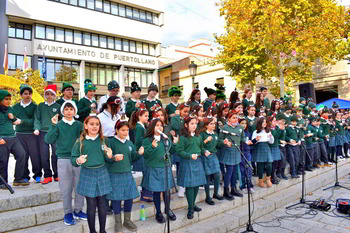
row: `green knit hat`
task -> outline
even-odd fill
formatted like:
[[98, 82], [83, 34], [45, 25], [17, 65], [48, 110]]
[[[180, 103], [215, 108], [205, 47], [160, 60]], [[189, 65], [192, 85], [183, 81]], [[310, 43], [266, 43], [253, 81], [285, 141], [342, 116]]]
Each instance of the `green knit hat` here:
[[181, 96], [182, 94], [182, 92], [180, 88], [176, 86], [172, 86], [168, 91], [168, 96], [171, 97], [175, 95], [177, 95]]
[[118, 88], [119, 90], [120, 87], [118, 83], [114, 80], [113, 80], [109, 82], [108, 85], [108, 91], [112, 91], [110, 90], [114, 89]]
[[278, 113], [276, 116], [276, 120], [278, 121], [279, 120], [286, 120], [286, 118], [284, 114], [282, 113]]
[[225, 101], [226, 97], [226, 96], [224, 92], [220, 90], [216, 90], [216, 99], [224, 99]]
[[317, 107], [316, 106], [314, 103], [310, 102], [308, 105], [308, 107], [312, 109]]
[[73, 88], [72, 84], [64, 82], [62, 85], [61, 90], [61, 92], [64, 92], [65, 89], [70, 87], [71, 88], [73, 89], [73, 93], [75, 91], [74, 86]]
[[297, 116], [296, 115], [292, 115], [290, 119], [290, 121], [294, 121], [298, 122], [299, 121]]
[[10, 96], [12, 95], [6, 90], [0, 90], [0, 101], [3, 101], [5, 97]]
[[84, 82], [84, 91], [85, 95], [89, 90], [96, 90], [96, 86], [93, 85], [91, 79], [86, 79]]
[[27, 90], [32, 93], [33, 91], [32, 87], [31, 87], [27, 84], [21, 84], [20, 87], [20, 95], [22, 95], [25, 90]]
[[311, 117], [308, 119], [310, 123], [314, 121], [316, 121], [316, 117]]

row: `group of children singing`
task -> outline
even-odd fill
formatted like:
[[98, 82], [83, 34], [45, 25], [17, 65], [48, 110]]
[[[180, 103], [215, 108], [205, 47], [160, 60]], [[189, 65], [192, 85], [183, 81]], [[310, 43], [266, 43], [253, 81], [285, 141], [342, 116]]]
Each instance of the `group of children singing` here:
[[[76, 224], [75, 219], [87, 220], [91, 232], [96, 232], [95, 221], [96, 208], [98, 212], [100, 232], [105, 232], [106, 218], [110, 200], [114, 215], [116, 232], [123, 232], [123, 226], [132, 231], [137, 231], [137, 227], [131, 220], [133, 200], [139, 197], [141, 201], [154, 202], [157, 222], [164, 223], [165, 219], [162, 213], [161, 198], [170, 203], [167, 191], [177, 185], [179, 198], [186, 196], [188, 207], [187, 218], [192, 219], [195, 213], [203, 210], [195, 204], [200, 186], [204, 186], [206, 197], [205, 202], [209, 205], [215, 205], [214, 200], [232, 200], [236, 197], [243, 197], [242, 192], [254, 192], [252, 176], [258, 176], [258, 187], [265, 188], [277, 184], [283, 179], [289, 179], [286, 175], [286, 161], [289, 165], [291, 178], [298, 178], [302, 173], [325, 166], [331, 166], [335, 162], [348, 156], [350, 137], [349, 114], [338, 110], [336, 104], [330, 109], [324, 108], [318, 112], [312, 99], [301, 98], [299, 107], [293, 107], [289, 95], [282, 100], [268, 101], [266, 88], [261, 88], [254, 103], [251, 90], [245, 89], [242, 102], [237, 91], [232, 92], [228, 103], [224, 91], [224, 87], [216, 84], [217, 90], [204, 88], [208, 97], [202, 104], [201, 99], [201, 91], [197, 88], [193, 90], [188, 102], [178, 103], [183, 91], [177, 87], [170, 87], [168, 94], [172, 101], [164, 109], [160, 100], [156, 99], [158, 88], [152, 83], [148, 89], [148, 97], [144, 100], [140, 100], [141, 87], [134, 81], [131, 86], [131, 99], [125, 104], [125, 111], [128, 121], [122, 116], [124, 108], [123, 101], [117, 95], [120, 86], [114, 81], [108, 84], [108, 93], [98, 105], [94, 97], [95, 87], [89, 79], [85, 83], [85, 96], [78, 101], [72, 100], [74, 87], [66, 82], [62, 87], [63, 98], [56, 101], [56, 85], [48, 85], [44, 91], [45, 102], [37, 105], [31, 101], [32, 88], [27, 85], [22, 85], [20, 91], [22, 101], [11, 108], [11, 93], [0, 89], [0, 153], [8, 156], [0, 156], [0, 173], [7, 183], [7, 170], [9, 154], [13, 154], [16, 160], [15, 179], [12, 185], [29, 185], [28, 159], [31, 158], [33, 179], [43, 184], [58, 181], [62, 196], [65, 216], [63, 221], [67, 226]], [[133, 176], [133, 171], [143, 172], [141, 198]], [[173, 222], [177, 219], [175, 213], [165, 205], [164, 211]], [[176, 183], [174, 183], [172, 168], [164, 163], [174, 164], [176, 168]], [[220, 182], [223, 177], [223, 196], [220, 195]], [[72, 194], [75, 190], [74, 210], [72, 206]], [[86, 213], [83, 212], [84, 204], [84, 196], [87, 204]], [[210, 184], [214, 185], [213, 195], [210, 194]], [[168, 159], [165, 155], [167, 148], [171, 155]], [[5, 185], [0, 182], [0, 188], [4, 189]], [[250, 166], [245, 165], [246, 158]], [[123, 209], [124, 221], [121, 214]], [[15, 132], [12, 125], [16, 125]]]

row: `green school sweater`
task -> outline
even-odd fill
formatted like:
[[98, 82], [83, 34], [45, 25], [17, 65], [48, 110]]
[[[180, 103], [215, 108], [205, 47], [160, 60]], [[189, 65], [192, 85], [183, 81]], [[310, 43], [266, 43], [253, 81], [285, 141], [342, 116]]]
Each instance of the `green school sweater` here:
[[206, 111], [207, 111], [208, 108], [211, 107], [214, 101], [212, 99], [208, 98], [204, 101], [203, 107], [205, 112]]
[[88, 117], [91, 112], [91, 107], [90, 107], [92, 103], [95, 103], [97, 109], [97, 102], [95, 100], [91, 101], [84, 97], [79, 100], [78, 105], [79, 121], [84, 122], [84, 120]]
[[[65, 101], [63, 98], [62, 96], [60, 99], [55, 102], [62, 106]], [[72, 100], [76, 105], [77, 107], [78, 105], [78, 101], [76, 99], [72, 99]]]
[[145, 137], [146, 131], [146, 129], [139, 124], [141, 123], [137, 123], [135, 129], [134, 128], [135, 141], [135, 145], [137, 152], [142, 145], [142, 143]]
[[142, 101], [145, 105], [147, 109], [149, 112], [149, 121], [153, 120], [152, 119], [152, 113], [151, 108], [155, 105], [159, 104], [162, 108], [162, 103], [159, 99], [155, 99], [151, 101], [150, 102], [147, 98]]
[[130, 118], [131, 118], [131, 116], [133, 112], [138, 110], [140, 108], [136, 108], [136, 103], [138, 102], [136, 102], [131, 99], [129, 101], [128, 99], [128, 103], [127, 101], [125, 112], [127, 117]]
[[[214, 134], [209, 134], [205, 131], [206, 132], [201, 132], [200, 135], [203, 142], [204, 148], [206, 150], [207, 150], [212, 153], [217, 153], [217, 146], [219, 138], [217, 134], [214, 131]], [[204, 139], [205, 141], [210, 135], [212, 138], [212, 140], [206, 143], [204, 143]]]
[[247, 110], [248, 106], [254, 105], [254, 101], [253, 100], [249, 100], [245, 98], [243, 101], [243, 105], [244, 115], [246, 116], [248, 115]]
[[305, 141], [306, 145], [308, 145], [309, 146], [313, 144], [314, 140], [314, 139], [316, 136], [316, 131], [314, 127], [310, 124], [307, 126], [307, 130], [305, 131], [305, 135], [311, 133], [314, 135], [310, 137], [305, 137]]
[[19, 133], [24, 133], [29, 134], [33, 133], [34, 129], [34, 121], [35, 117], [34, 117], [37, 106], [36, 104], [32, 102], [26, 107], [25, 108], [20, 105], [20, 103], [17, 103], [17, 104], [13, 106], [13, 110], [16, 117], [20, 119], [21, 119], [21, 124], [16, 126], [16, 132]]
[[335, 127], [337, 134], [341, 135], [345, 135], [345, 132], [343, 123], [340, 121], [336, 120], [336, 125]]
[[176, 133], [176, 135], [181, 135], [181, 130], [183, 129], [184, 125], [184, 119], [179, 116], [181, 115], [176, 115], [173, 117], [171, 117], [171, 129], [175, 131]]
[[256, 117], [252, 118], [251, 118], [247, 116], [247, 117], [244, 118], [248, 121], [248, 130], [252, 135], [253, 133], [256, 129], [257, 118]]
[[[85, 163], [81, 165], [81, 167], [89, 168], [93, 168], [103, 166], [107, 163], [109, 163], [113, 160], [108, 159], [108, 158], [104, 151], [104, 147], [103, 143], [101, 143], [100, 137], [98, 137], [94, 140], [84, 138], [82, 151], [80, 151], [80, 141], [78, 140], [74, 145], [72, 149], [71, 156], [72, 154], [71, 161], [73, 166], [77, 167], [79, 166], [76, 162], [76, 159], [82, 155], [87, 155], [87, 159]], [[109, 148], [108, 140], [105, 140], [104, 142]]]
[[176, 151], [179, 156], [184, 159], [192, 159], [192, 154], [196, 154], [199, 156], [205, 153], [205, 150], [203, 145], [203, 141], [201, 137], [200, 136], [196, 136], [190, 137], [181, 136], [177, 146], [176, 147]]
[[158, 168], [164, 168], [164, 161], [163, 159], [165, 152], [163, 139], [158, 142], [157, 141], [157, 146], [155, 149], [152, 145], [153, 139], [153, 137], [151, 138], [145, 138], [143, 141], [142, 146], [144, 147], [145, 151], [145, 152], [143, 156], [145, 160], [145, 163], [147, 167]]
[[110, 173], [122, 173], [131, 172], [132, 170], [132, 162], [136, 161], [142, 156], [137, 153], [137, 152], [135, 147], [131, 141], [127, 140], [124, 143], [114, 137], [113, 138], [109, 138], [110, 147], [113, 151], [113, 155], [119, 154], [123, 154], [124, 156], [123, 160], [119, 161], [115, 161], [113, 158], [113, 162], [110, 163], [108, 169]]
[[62, 120], [55, 124], [57, 125], [53, 124], [51, 125], [48, 132], [45, 136], [44, 141], [48, 144], [52, 144], [56, 142], [56, 153], [58, 158], [61, 159], [70, 159], [71, 157], [72, 149], [76, 141], [79, 137], [83, 129], [83, 125], [82, 123], [78, 121], [73, 121], [75, 122], [71, 125], [70, 125]]
[[330, 133], [330, 127], [331, 127], [325, 119], [321, 118], [321, 124], [320, 126], [323, 130], [325, 135], [329, 135]]
[[300, 140], [299, 136], [298, 138], [298, 132], [299, 134], [300, 130], [294, 127], [288, 126], [286, 129], [286, 141], [289, 142], [292, 140], [293, 140], [297, 142], [301, 141]]
[[10, 107], [9, 107], [7, 112], [3, 113], [5, 112], [0, 111], [0, 138], [7, 137], [15, 137], [15, 131], [13, 128], [13, 123], [15, 119], [12, 120], [8, 118], [8, 114], [11, 113], [13, 113], [13, 109]]
[[45, 103], [40, 103], [37, 107], [35, 112], [34, 129], [34, 130], [38, 130], [46, 132], [48, 131], [50, 126], [51, 126], [52, 122], [51, 120], [53, 116], [57, 115], [55, 114], [60, 114], [60, 108], [61, 106], [59, 104], [55, 103], [49, 106]]
[[278, 147], [280, 143], [280, 140], [284, 140], [282, 139], [283, 133], [282, 129], [281, 131], [277, 126], [275, 129], [271, 130], [271, 134], [272, 134], [274, 138], [274, 142], [273, 144], [269, 144], [271, 148], [272, 147]]
[[[225, 134], [222, 132], [220, 132], [219, 137], [218, 149], [219, 148], [221, 148], [225, 146], [223, 142], [226, 138], [230, 141], [232, 142], [234, 141], [238, 147], [239, 145], [240, 147], [241, 143], [245, 140], [244, 130], [243, 125], [242, 127], [239, 123], [236, 127], [233, 127], [231, 126], [227, 124], [223, 126], [223, 131], [227, 131], [235, 134], [235, 136], [233, 135]], [[234, 145], [231, 146], [234, 147]]]
[[192, 101], [188, 102], [188, 103], [191, 108], [196, 105], [199, 105], [201, 103], [196, 101], [195, 101]]
[[266, 97], [265, 96], [263, 103], [263, 104], [266, 109], [270, 109], [270, 102], [268, 98]]
[[324, 139], [325, 135], [323, 129], [320, 127], [315, 127], [315, 128], [317, 135], [318, 139], [317, 142], [324, 142]]
[[172, 102], [168, 104], [165, 109], [170, 119], [170, 115], [175, 113], [176, 109], [177, 109], [177, 105], [176, 107]]

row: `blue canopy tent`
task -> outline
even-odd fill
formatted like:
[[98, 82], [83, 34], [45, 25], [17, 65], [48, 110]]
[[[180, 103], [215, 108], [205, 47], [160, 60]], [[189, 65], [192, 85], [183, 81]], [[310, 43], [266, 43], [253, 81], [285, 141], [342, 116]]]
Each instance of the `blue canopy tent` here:
[[332, 98], [332, 99], [327, 100], [316, 105], [317, 109], [318, 109], [323, 106], [320, 105], [323, 105], [325, 107], [332, 108], [332, 105], [334, 101], [339, 105], [339, 109], [350, 109], [350, 101], [348, 100], [340, 99], [336, 98]]

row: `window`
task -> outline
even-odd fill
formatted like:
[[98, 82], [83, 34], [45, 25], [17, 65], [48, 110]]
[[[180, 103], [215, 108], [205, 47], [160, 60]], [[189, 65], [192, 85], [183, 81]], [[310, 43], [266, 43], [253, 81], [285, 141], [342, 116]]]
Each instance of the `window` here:
[[141, 71], [137, 69], [135, 69], [134, 78], [134, 79], [139, 85], [141, 82], [141, 72], [140, 74]]
[[80, 31], [74, 31], [74, 43], [77, 44], [82, 44], [82, 32]]
[[108, 83], [113, 80], [113, 70], [111, 66], [106, 66], [106, 83]]
[[125, 17], [126, 15], [125, 5], [119, 4], [119, 16]]
[[66, 29], [65, 32], [65, 42], [73, 43], [73, 31], [68, 29]]
[[110, 49], [114, 49], [114, 38], [112, 37], [108, 37], [108, 48]]
[[106, 65], [98, 64], [85, 63], [85, 78], [90, 78], [94, 84], [105, 85], [109, 82], [113, 80], [118, 80], [118, 71], [117, 73], [118, 68], [115, 66]]
[[150, 12], [146, 12], [146, 22], [151, 23], [152, 23], [152, 13]]
[[100, 11], [102, 11], [103, 6], [102, 5], [102, 0], [95, 0], [95, 10]]
[[[15, 23], [13, 22], [9, 22], [8, 35], [9, 37], [16, 38], [31, 40], [31, 33], [32, 27], [31, 25], [27, 25]], [[45, 32], [45, 29], [44, 30]]]
[[16, 37], [19, 38], [23, 38], [24, 32], [24, 25], [22, 24], [16, 24]]
[[141, 70], [141, 81], [140, 86], [143, 87], [147, 87], [147, 75], [146, 70]]
[[130, 52], [136, 52], [136, 42], [134, 41], [130, 41]]
[[110, 2], [105, 0], [104, 3], [104, 10], [103, 8], [104, 12], [109, 13], [110, 13]]
[[106, 36], [100, 36], [100, 47], [105, 48], [107, 48], [107, 43]]
[[26, 39], [31, 40], [31, 34], [32, 26], [30, 25], [24, 25], [24, 39]]
[[56, 33], [56, 39], [57, 41], [61, 41], [64, 42], [64, 29], [62, 28], [56, 28], [55, 35]]
[[70, 0], [69, 3], [70, 5], [74, 5], [77, 6], [78, 0]]
[[130, 7], [126, 7], [126, 17], [128, 18], [132, 18], [132, 8]]
[[134, 8], [133, 9], [133, 19], [139, 20], [140, 18], [140, 14], [138, 9]]
[[45, 26], [43, 25], [37, 24], [36, 27], [36, 31], [35, 29], [36, 35], [35, 33], [36, 37], [36, 38], [43, 39], [45, 39]]
[[86, 0], [79, 0], [79, 6], [84, 7], [86, 7]]
[[148, 82], [146, 86], [148, 87], [153, 81], [153, 72], [151, 71], [147, 71], [147, 80]]
[[[79, 80], [79, 63], [74, 61], [55, 60], [53, 59], [47, 59], [45, 60], [46, 64], [46, 81], [61, 81], [74, 82], [78, 82]], [[43, 73], [42, 69], [43, 59], [42, 57], [39, 57], [38, 61], [38, 65], [42, 78], [43, 76], [42, 72]]]
[[111, 3], [111, 13], [115, 15], [118, 15], [118, 7], [117, 3]]
[[115, 49], [121, 51], [122, 49], [122, 44], [121, 39], [116, 38], [115, 41]]
[[88, 33], [84, 32], [83, 37], [83, 39], [84, 45], [91, 46], [91, 37], [90, 33]]
[[54, 40], [55, 38], [54, 27], [48, 26], [46, 26], [46, 39], [50, 40]]
[[99, 82], [97, 82], [101, 85], [106, 85], [106, 74], [105, 65], [99, 65], [98, 68], [98, 72]]
[[8, 54], [8, 69], [13, 70], [17, 69], [16, 68], [16, 55], [12, 54]]
[[153, 14], [153, 24], [159, 25], [157, 24], [159, 24], [158, 19], [158, 15], [154, 13]]
[[[14, 70], [19, 69], [23, 70], [24, 62], [24, 57], [23, 55], [9, 54], [8, 55], [8, 66], [9, 70]], [[28, 60], [28, 68], [31, 68], [31, 56], [27, 56]]]
[[15, 23], [11, 23], [10, 21], [8, 31], [8, 36], [11, 37], [16, 37], [16, 25]]
[[137, 42], [136, 45], [137, 49], [137, 53], [142, 54], [142, 43], [141, 42]]
[[128, 68], [128, 86], [131, 86], [131, 83], [134, 81], [134, 77], [135, 73], [134, 75], [134, 69], [132, 68]]
[[146, 22], [146, 12], [142, 10], [140, 10], [140, 21]]
[[69, 4], [68, 3], [68, 0], [60, 0], [60, 2], [65, 3]]
[[153, 56], [157, 55], [155, 53], [155, 45], [149, 45], [149, 53], [150, 51], [149, 55]]
[[129, 51], [129, 40], [123, 39], [123, 51]]
[[147, 43], [143, 43], [143, 54], [149, 54], [149, 50], [148, 45]]
[[94, 0], [87, 0], [87, 8], [92, 9], [94, 9]]
[[94, 34], [93, 33], [91, 37], [92, 39], [92, 46], [98, 47], [99, 45], [98, 39], [98, 35]]

